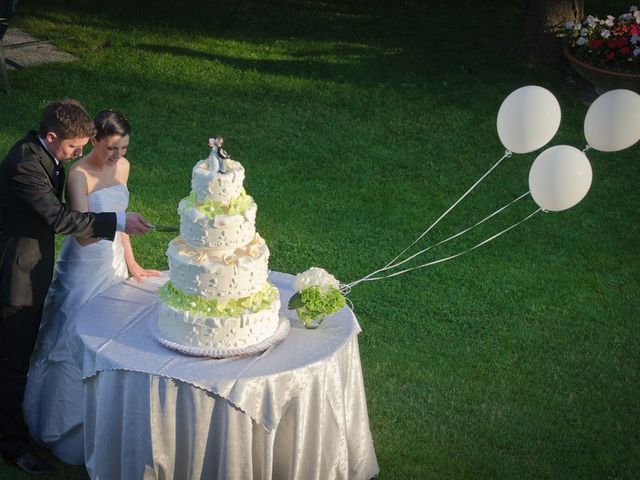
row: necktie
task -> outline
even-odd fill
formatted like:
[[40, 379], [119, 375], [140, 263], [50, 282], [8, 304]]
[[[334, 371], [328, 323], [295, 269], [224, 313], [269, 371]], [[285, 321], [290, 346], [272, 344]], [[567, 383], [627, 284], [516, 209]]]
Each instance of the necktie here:
[[65, 173], [63, 164], [60, 162], [58, 162], [55, 167], [55, 174], [56, 186], [58, 195], [59, 197], [62, 192], [62, 190], [64, 185]]

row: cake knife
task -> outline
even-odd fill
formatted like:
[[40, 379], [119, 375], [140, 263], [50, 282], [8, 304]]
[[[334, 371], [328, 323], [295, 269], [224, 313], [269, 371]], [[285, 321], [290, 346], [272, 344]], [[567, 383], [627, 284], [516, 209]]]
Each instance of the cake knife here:
[[175, 226], [165, 225], [154, 225], [150, 228], [158, 232], [167, 232], [174, 233], [179, 232], [179, 227]]

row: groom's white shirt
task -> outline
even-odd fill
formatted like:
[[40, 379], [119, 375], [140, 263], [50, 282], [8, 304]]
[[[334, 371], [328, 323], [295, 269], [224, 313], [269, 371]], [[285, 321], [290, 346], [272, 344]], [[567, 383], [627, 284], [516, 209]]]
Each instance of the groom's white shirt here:
[[[115, 212], [117, 219], [117, 226], [116, 230], [121, 232], [125, 231], [126, 220], [126, 216], [125, 212]], [[52, 157], [56, 163], [57, 166], [60, 162], [49, 150], [43, 138], [37, 137], [42, 145]]]

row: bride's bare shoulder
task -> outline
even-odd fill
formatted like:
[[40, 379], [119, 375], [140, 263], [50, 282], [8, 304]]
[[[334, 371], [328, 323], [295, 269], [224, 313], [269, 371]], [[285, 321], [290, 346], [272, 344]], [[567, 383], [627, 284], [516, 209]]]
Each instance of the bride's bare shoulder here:
[[118, 168], [129, 170], [130, 166], [130, 163], [128, 159], [124, 157], [121, 157], [118, 161]]
[[82, 157], [74, 163], [71, 166], [68, 171], [69, 175], [73, 172], [82, 172], [86, 173], [89, 170], [86, 159], [88, 157]]
[[121, 182], [122, 183], [126, 183], [128, 179], [130, 170], [130, 162], [124, 157], [119, 159], [117, 166], [117, 171], [116, 175]]
[[72, 165], [69, 169], [67, 176], [67, 182], [68, 186], [72, 184], [81, 185], [87, 186], [89, 180], [92, 176], [90, 173], [90, 169], [83, 163], [81, 159]]

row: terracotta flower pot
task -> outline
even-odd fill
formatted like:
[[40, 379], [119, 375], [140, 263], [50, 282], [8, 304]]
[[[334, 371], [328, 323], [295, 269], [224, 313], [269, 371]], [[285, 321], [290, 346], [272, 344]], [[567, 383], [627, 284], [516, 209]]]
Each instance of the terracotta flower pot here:
[[636, 74], [630, 73], [624, 73], [607, 70], [585, 63], [575, 58], [568, 49], [565, 48], [564, 54], [572, 66], [583, 78], [596, 87], [600, 93], [610, 90], [617, 89], [625, 89], [633, 91], [640, 94], [640, 73]]

